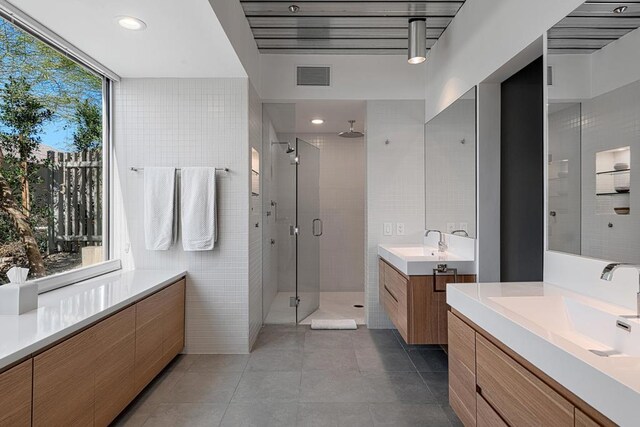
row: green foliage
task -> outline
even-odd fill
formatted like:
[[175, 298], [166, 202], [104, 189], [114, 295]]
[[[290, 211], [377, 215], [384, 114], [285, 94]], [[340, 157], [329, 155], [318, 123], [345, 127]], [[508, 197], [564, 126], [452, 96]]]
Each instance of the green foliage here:
[[102, 116], [101, 109], [92, 101], [86, 99], [77, 104], [74, 119], [76, 127], [73, 137], [74, 145], [77, 151], [81, 151], [97, 149], [101, 147], [102, 133]]

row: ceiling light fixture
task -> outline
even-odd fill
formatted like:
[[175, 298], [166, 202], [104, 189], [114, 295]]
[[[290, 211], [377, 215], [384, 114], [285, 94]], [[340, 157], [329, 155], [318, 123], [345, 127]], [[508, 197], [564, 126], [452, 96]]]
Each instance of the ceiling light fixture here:
[[300, 11], [300, 7], [298, 5], [294, 4], [293, 4], [289, 6], [288, 9], [291, 13], [298, 13]]
[[319, 118], [316, 118], [311, 120], [311, 123], [315, 125], [320, 125], [324, 123], [324, 120]]
[[423, 63], [426, 59], [426, 20], [422, 18], [418, 19], [409, 19], [408, 50], [408, 62], [413, 65]]
[[137, 18], [129, 16], [117, 16], [116, 19], [117, 23], [122, 27], [126, 29], [135, 31], [142, 30], [146, 29], [147, 26], [145, 22]]
[[625, 5], [617, 7], [613, 10], [614, 15], [615, 14], [622, 14], [626, 12], [628, 8], [628, 6], [623, 6]]

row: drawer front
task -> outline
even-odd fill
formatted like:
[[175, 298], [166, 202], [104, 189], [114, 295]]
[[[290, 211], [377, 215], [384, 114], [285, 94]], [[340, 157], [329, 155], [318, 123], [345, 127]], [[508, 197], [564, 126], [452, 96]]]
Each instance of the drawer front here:
[[552, 426], [557, 427], [574, 425], [574, 409], [573, 405], [494, 345], [481, 336], [477, 334], [476, 345], [477, 369], [477, 383], [481, 390], [480, 394], [500, 415], [509, 425], [518, 426]]
[[476, 394], [477, 402], [477, 427], [509, 427], [483, 398], [480, 394]]
[[601, 425], [595, 421], [578, 408], [575, 408], [575, 427], [601, 427]]
[[386, 263], [384, 267], [385, 269], [384, 275], [385, 277], [385, 285], [398, 301], [404, 298], [406, 299], [408, 282], [406, 278]]
[[0, 426], [24, 427], [31, 426], [32, 386], [32, 358], [0, 374], [0, 390], [2, 390], [0, 396]]
[[448, 316], [449, 339], [448, 344], [449, 370], [449, 398], [451, 406], [465, 426], [472, 426], [476, 424], [476, 385], [475, 360], [476, 354], [475, 331], [455, 315], [449, 311]]

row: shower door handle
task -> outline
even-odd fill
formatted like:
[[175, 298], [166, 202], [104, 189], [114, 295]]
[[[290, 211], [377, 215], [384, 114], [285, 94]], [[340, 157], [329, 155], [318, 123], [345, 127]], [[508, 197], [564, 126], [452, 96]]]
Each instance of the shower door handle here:
[[[323, 224], [321, 219], [317, 218], [318, 219], [314, 219], [312, 223], [313, 235], [317, 237], [322, 236], [323, 232]], [[319, 232], [316, 232], [317, 228], [316, 229], [316, 224], [320, 225], [319, 226]]]

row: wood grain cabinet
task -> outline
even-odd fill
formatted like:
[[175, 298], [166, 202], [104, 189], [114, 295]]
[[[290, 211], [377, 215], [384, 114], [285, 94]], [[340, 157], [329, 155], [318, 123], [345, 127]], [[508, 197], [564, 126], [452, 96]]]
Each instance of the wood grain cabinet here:
[[[182, 350], [184, 343], [184, 311], [185, 281], [181, 280], [97, 323], [35, 356], [26, 363], [0, 374], [0, 386], [6, 385], [3, 381], [14, 382], [21, 378], [28, 384], [28, 392], [23, 393], [24, 404], [28, 407], [27, 415], [31, 416], [31, 395], [33, 395], [32, 425], [61, 426], [108, 426], [148, 383]], [[4, 418], [15, 420], [7, 425], [31, 425], [31, 418], [24, 424], [17, 422], [24, 417], [17, 402], [4, 402], [0, 400], [0, 425], [4, 425]], [[5, 404], [14, 408], [12, 412], [3, 408]], [[31, 377], [31, 363], [33, 363], [33, 381]], [[18, 393], [22, 393], [22, 388], [15, 386]]]
[[[430, 276], [406, 276], [382, 259], [379, 259], [379, 296], [381, 304], [407, 344], [447, 344], [447, 337], [448, 331], [447, 322], [446, 284], [455, 282], [454, 275]], [[476, 275], [458, 275], [458, 282], [475, 282]]]
[[14, 426], [19, 427], [31, 425], [32, 385], [32, 367], [33, 361], [30, 359], [0, 373], [0, 406], [0, 426]]
[[457, 313], [450, 312], [448, 325], [449, 331], [449, 400], [451, 406], [465, 426], [491, 427], [510, 426], [514, 427], [527, 426], [578, 426], [582, 427], [613, 426], [612, 422], [508, 348]]

